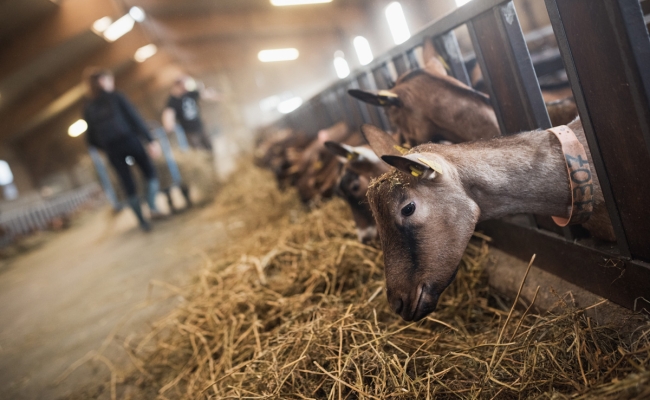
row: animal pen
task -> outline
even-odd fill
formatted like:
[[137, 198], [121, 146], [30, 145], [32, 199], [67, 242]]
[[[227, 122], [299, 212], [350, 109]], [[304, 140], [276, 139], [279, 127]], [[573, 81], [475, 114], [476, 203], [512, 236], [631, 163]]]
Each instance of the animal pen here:
[[377, 90], [390, 88], [396, 76], [422, 66], [416, 53], [424, 40], [431, 37], [454, 77], [471, 87], [469, 76], [453, 30], [466, 25], [503, 135], [551, 127], [537, 76], [563, 64], [577, 105], [617, 239], [615, 244], [597, 242], [575, 228], [558, 228], [549, 219], [533, 216], [517, 217], [480, 223], [477, 229], [492, 237], [494, 246], [525, 260], [533, 253], [537, 254], [536, 265], [572, 283], [634, 311], [646, 310], [650, 302], [650, 188], [646, 180], [650, 161], [650, 42], [639, 0], [545, 0], [562, 59], [533, 64], [512, 0], [484, 0], [471, 2], [434, 22], [409, 39], [353, 73], [346, 79], [334, 84], [276, 123], [276, 128], [290, 128], [295, 131], [316, 132], [342, 120], [354, 127], [368, 122], [390, 131], [390, 124], [383, 110], [362, 103], [348, 96], [349, 89]]

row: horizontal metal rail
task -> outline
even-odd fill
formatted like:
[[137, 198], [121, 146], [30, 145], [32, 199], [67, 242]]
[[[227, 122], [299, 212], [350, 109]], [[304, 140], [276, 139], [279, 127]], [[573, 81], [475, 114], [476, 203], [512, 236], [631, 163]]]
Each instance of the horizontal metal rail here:
[[24, 206], [0, 213], [0, 231], [2, 234], [0, 237], [0, 247], [6, 246], [12, 243], [16, 238], [28, 235], [35, 232], [47, 229], [53, 220], [69, 215], [82, 206], [93, 200], [97, 199], [99, 194], [101, 194], [101, 188], [98, 184], [94, 183], [78, 189], [64, 193], [51, 199], [45, 200], [41, 203]]

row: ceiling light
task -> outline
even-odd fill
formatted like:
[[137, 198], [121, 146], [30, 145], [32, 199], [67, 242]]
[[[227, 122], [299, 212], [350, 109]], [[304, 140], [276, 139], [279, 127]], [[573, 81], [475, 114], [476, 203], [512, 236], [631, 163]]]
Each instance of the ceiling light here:
[[316, 4], [325, 3], [329, 3], [333, 0], [271, 0], [271, 4], [275, 6], [284, 6], [297, 5]]
[[136, 61], [141, 63], [145, 61], [157, 53], [157, 46], [154, 44], [148, 44], [136, 50], [134, 57]]
[[134, 25], [135, 21], [131, 15], [127, 14], [122, 17], [113, 23], [103, 32], [104, 38], [110, 42], [112, 42], [118, 39], [130, 31], [131, 31]]
[[112, 23], [112, 19], [110, 17], [106, 16], [97, 20], [93, 23], [92, 27], [95, 32], [100, 33], [104, 32], [111, 24]]
[[411, 35], [400, 3], [398, 2], [391, 2], [385, 9], [385, 13], [395, 44], [400, 44], [409, 39]]
[[294, 48], [286, 48], [284, 49], [273, 49], [263, 50], [258, 53], [258, 59], [263, 62], [272, 62], [283, 61], [294, 60], [298, 58], [299, 54], [298, 50]]
[[353, 41], [354, 46], [360, 63], [362, 65], [366, 65], [370, 63], [374, 58], [368, 40], [362, 36], [357, 36]]
[[87, 130], [88, 126], [86, 121], [82, 119], [80, 119], [75, 122], [69, 127], [68, 132], [69, 136], [73, 137], [77, 137], [84, 133]]
[[129, 10], [129, 14], [135, 21], [139, 22], [143, 22], [145, 19], [146, 15], [143, 9], [139, 7], [135, 6]]
[[344, 55], [341, 51], [337, 51], [333, 62], [338, 78], [343, 79], [350, 75], [350, 69], [348, 64], [344, 57]]
[[11, 169], [9, 165], [6, 161], [2, 160], [0, 160], [0, 186], [8, 185], [12, 183], [14, 178]]
[[472, 0], [455, 0], [458, 7], [462, 6], [470, 2]]
[[145, 16], [144, 10], [139, 7], [132, 7], [129, 11], [129, 15], [135, 20], [139, 22], [143, 22], [146, 15]]
[[302, 104], [302, 99], [299, 97], [296, 97], [283, 101], [278, 105], [277, 109], [280, 113], [285, 114], [287, 114], [295, 110], [301, 106]]

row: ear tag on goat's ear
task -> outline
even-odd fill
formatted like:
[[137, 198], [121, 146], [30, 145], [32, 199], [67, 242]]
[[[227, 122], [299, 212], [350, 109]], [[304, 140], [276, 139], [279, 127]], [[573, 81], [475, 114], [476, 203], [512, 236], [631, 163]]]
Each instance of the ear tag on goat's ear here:
[[442, 167], [437, 163], [433, 161], [425, 159], [426, 158], [418, 158], [418, 162], [419, 161], [428, 166], [433, 170], [437, 172], [438, 174], [442, 174]]
[[355, 152], [348, 152], [346, 158], [350, 161], [355, 159], [358, 158], [359, 154]]
[[396, 98], [398, 97], [398, 95], [392, 92], [385, 90], [380, 90], [378, 93], [378, 100], [381, 106], [391, 105], [391, 103], [383, 98], [383, 97]]
[[411, 175], [413, 175], [414, 177], [418, 177], [420, 176], [425, 172], [411, 165], [409, 167], [411, 171]]
[[386, 97], [397, 97], [399, 96], [395, 93], [385, 90], [380, 90], [378, 93], [378, 95]]
[[398, 145], [394, 145], [393, 148], [395, 149], [403, 155], [407, 153], [408, 151], [409, 150], [403, 147]]
[[437, 57], [445, 69], [446, 71], [451, 72], [451, 68], [450, 67], [442, 56], [438, 55], [440, 56]]

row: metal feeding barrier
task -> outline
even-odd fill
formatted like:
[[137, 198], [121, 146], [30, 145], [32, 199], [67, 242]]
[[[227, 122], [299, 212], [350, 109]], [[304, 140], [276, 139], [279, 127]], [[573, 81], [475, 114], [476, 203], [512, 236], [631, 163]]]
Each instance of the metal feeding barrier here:
[[[617, 240], [617, 243], [601, 243], [581, 235], [578, 229], [559, 229], [547, 217], [513, 218], [483, 222], [476, 228], [492, 237], [494, 246], [523, 259], [528, 259], [533, 253], [537, 254], [536, 265], [570, 282], [632, 310], [650, 309], [650, 186], [647, 173], [650, 169], [650, 41], [639, 0], [545, 0], [546, 5], [563, 63], [574, 95]], [[512, 0], [474, 0], [432, 23], [404, 43], [395, 47], [368, 65], [353, 72], [351, 76], [332, 85], [277, 122], [277, 128], [291, 128], [297, 131], [315, 132], [342, 120], [353, 126], [370, 123], [389, 130], [390, 124], [383, 110], [359, 102], [347, 94], [348, 89], [380, 90], [389, 88], [395, 76], [420, 66], [415, 52], [425, 38], [432, 37], [454, 76], [466, 84], [470, 82], [453, 29], [466, 25], [503, 135], [551, 127], [534, 66]]]
[[16, 238], [28, 235], [48, 228], [53, 220], [70, 215], [72, 213], [82, 206], [94, 200], [100, 198], [101, 188], [98, 184], [92, 183], [77, 189], [69, 191], [55, 197], [35, 204], [20, 206], [7, 211], [0, 212], [0, 227], [3, 233], [0, 237], [0, 247], [6, 246], [12, 243]]

